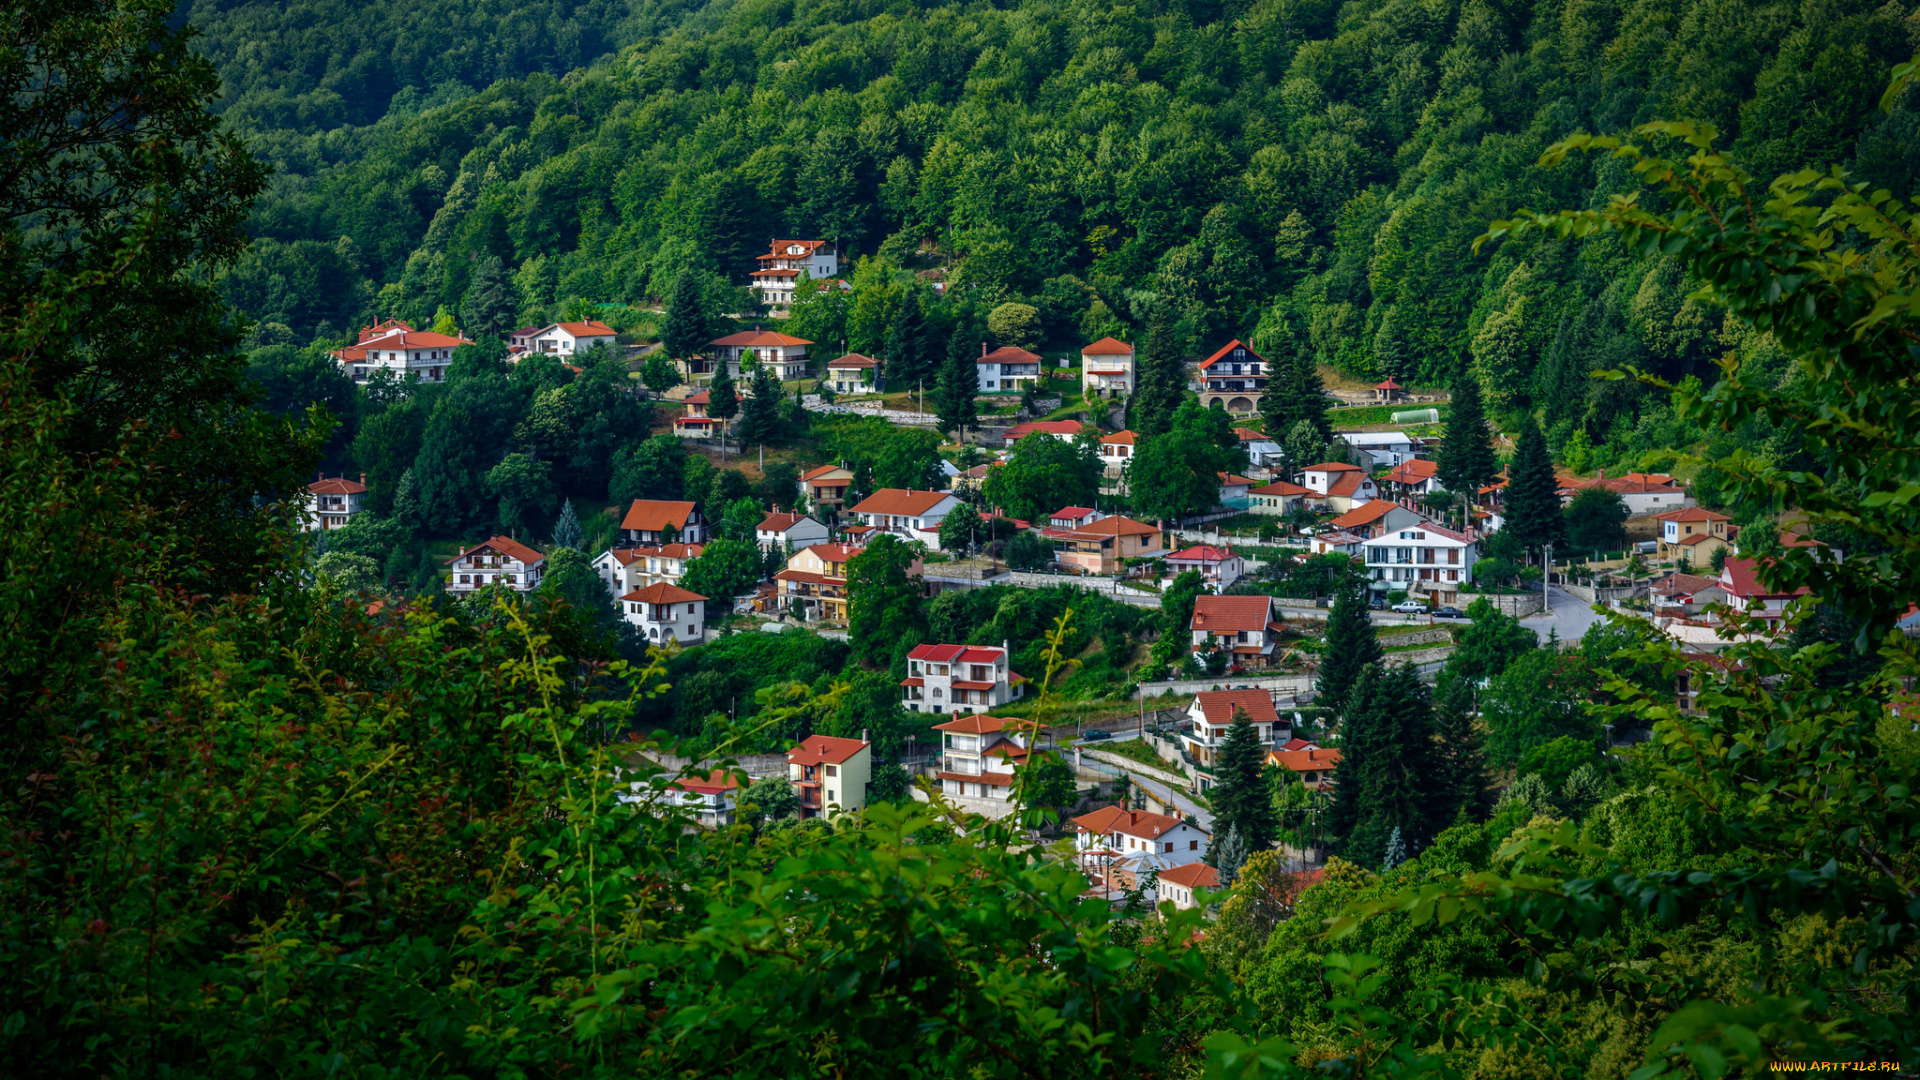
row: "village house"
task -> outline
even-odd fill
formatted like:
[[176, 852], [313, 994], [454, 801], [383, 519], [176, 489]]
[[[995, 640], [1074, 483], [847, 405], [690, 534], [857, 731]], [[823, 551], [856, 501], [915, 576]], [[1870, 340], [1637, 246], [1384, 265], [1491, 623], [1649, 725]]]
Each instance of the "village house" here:
[[702, 390], [682, 400], [686, 414], [673, 418], [673, 432], [677, 437], [712, 438], [724, 432], [724, 423], [717, 418], [709, 416], [710, 394], [709, 390]]
[[724, 828], [732, 824], [740, 787], [736, 772], [723, 768], [713, 770], [704, 776], [679, 777], [669, 783], [665, 792], [667, 805], [691, 809], [700, 824], [708, 828]]
[[1337, 438], [1357, 453], [1365, 455], [1372, 468], [1382, 468], [1391, 469], [1417, 457], [1419, 447], [1407, 433], [1397, 432], [1346, 432], [1335, 434]]
[[1040, 531], [1055, 544], [1054, 560], [1057, 565], [1085, 574], [1111, 575], [1119, 571], [1123, 559], [1156, 557], [1164, 553], [1160, 530], [1155, 526], [1120, 516], [1108, 516], [1073, 529], [1046, 528]]
[[1343, 530], [1322, 531], [1308, 538], [1308, 546], [1310, 553], [1315, 556], [1335, 553], [1344, 554], [1353, 557], [1360, 557], [1364, 554], [1363, 547], [1367, 537]]
[[1262, 479], [1272, 479], [1272, 469], [1284, 464], [1285, 452], [1280, 443], [1260, 433], [1244, 427], [1235, 427], [1233, 431], [1248, 459], [1250, 469], [1261, 474]]
[[802, 819], [831, 818], [841, 813], [855, 813], [864, 808], [872, 773], [872, 749], [864, 731], [861, 739], [813, 735], [787, 752], [789, 780], [799, 800], [798, 816]]
[[829, 362], [825, 382], [838, 395], [875, 393], [878, 388], [877, 378], [879, 365], [875, 359], [856, 353], [849, 353]]
[[1618, 478], [1608, 478], [1605, 470], [1601, 470], [1597, 478], [1589, 480], [1575, 477], [1561, 478], [1558, 485], [1563, 504], [1570, 504], [1580, 491], [1593, 487], [1604, 488], [1619, 493], [1630, 518], [1694, 506], [1694, 502], [1684, 489], [1676, 484], [1671, 476], [1660, 474], [1630, 473]]
[[1136, 449], [1138, 437], [1129, 429], [1101, 436], [1098, 449], [1103, 471], [1101, 491], [1106, 494], [1125, 494], [1124, 476]]
[[1256, 412], [1267, 385], [1266, 359], [1237, 339], [1228, 343], [1199, 365], [1202, 387], [1199, 397], [1202, 407], [1211, 407], [1217, 402], [1229, 415], [1246, 416]]
[[494, 536], [487, 541], [462, 551], [447, 562], [451, 569], [446, 587], [449, 594], [462, 595], [492, 585], [502, 585], [516, 592], [529, 592], [538, 587], [544, 574], [546, 557], [541, 553], [508, 537]]
[[764, 366], [778, 382], [802, 379], [808, 374], [806, 349], [813, 341], [756, 328], [715, 339], [710, 343], [715, 361], [728, 364], [730, 377], [742, 383], [750, 380], [754, 371]]
[[1176, 910], [1187, 910], [1197, 906], [1196, 892], [1200, 890], [1217, 890], [1220, 886], [1219, 874], [1213, 867], [1201, 862], [1194, 862], [1172, 868], [1160, 873], [1157, 879], [1158, 898], [1162, 901], [1170, 902]]
[[893, 534], [903, 540], [917, 540], [927, 545], [929, 550], [940, 550], [938, 531], [945, 516], [961, 503], [951, 493], [882, 488], [850, 509], [850, 513], [860, 518], [875, 531]]
[[769, 253], [758, 256], [760, 268], [750, 274], [750, 286], [759, 301], [781, 317], [790, 310], [795, 292], [802, 274], [813, 281], [837, 276], [839, 272], [839, 254], [834, 244], [818, 240], [775, 240], [771, 241]]
[[933, 726], [942, 736], [942, 761], [938, 775], [944, 796], [963, 810], [992, 818], [1003, 817], [1014, 808], [1010, 800], [1014, 770], [1028, 761], [1030, 736], [1020, 723], [978, 713], [961, 717]]
[[1235, 662], [1248, 667], [1268, 667], [1276, 657], [1277, 635], [1282, 628], [1277, 619], [1273, 597], [1255, 595], [1243, 596], [1202, 595], [1197, 597], [1190, 621], [1191, 640], [1194, 652], [1217, 648], [1230, 651]]
[[365, 473], [358, 482], [341, 477], [321, 477], [307, 487], [305, 526], [307, 530], [328, 531], [346, 526], [353, 515], [361, 511], [368, 489], [365, 485]]
[[1292, 739], [1270, 751], [1266, 759], [1269, 765], [1290, 770], [1300, 779], [1303, 785], [1312, 790], [1318, 791], [1332, 786], [1335, 768], [1343, 757], [1339, 748], [1323, 748], [1301, 739]]
[[1335, 530], [1349, 532], [1366, 539], [1388, 532], [1395, 532], [1422, 524], [1428, 519], [1421, 513], [1387, 499], [1375, 499], [1331, 520], [1328, 524]]
[[1304, 500], [1317, 494], [1313, 490], [1297, 484], [1282, 480], [1249, 489], [1248, 496], [1249, 504], [1248, 508], [1251, 512], [1276, 516], [1285, 516], [1300, 508]]
[[1023, 698], [1026, 678], [1011, 670], [1008, 647], [926, 644], [916, 646], [908, 655], [909, 676], [902, 681], [905, 705], [913, 712], [978, 714]]
[[664, 645], [672, 642], [685, 646], [704, 641], [705, 605], [707, 597], [665, 582], [659, 582], [624, 594], [618, 599], [622, 616], [639, 630], [641, 636], [651, 644]]
[[[1137, 887], [1150, 874], [1159, 874], [1161, 880], [1176, 868], [1203, 866], [1211, 838], [1205, 830], [1180, 818], [1113, 805], [1071, 819], [1075, 827], [1075, 855], [1083, 871], [1111, 887], [1127, 891]], [[1114, 873], [1124, 867], [1125, 873]]]
[[854, 475], [850, 469], [840, 465], [822, 465], [802, 474], [798, 483], [798, 494], [823, 514], [836, 512], [843, 505], [846, 491], [853, 481]]
[[1005, 463], [996, 461], [964, 469], [949, 478], [949, 491], [954, 494], [976, 496], [982, 494], [989, 469]]
[[1070, 506], [1052, 512], [1049, 516], [1048, 524], [1051, 528], [1072, 530], [1084, 527], [1109, 516], [1093, 508]]
[[1472, 567], [1477, 558], [1477, 541], [1468, 535], [1428, 523], [1419, 526], [1383, 533], [1365, 541], [1363, 547], [1371, 589], [1378, 592], [1399, 591], [1429, 595], [1436, 604], [1455, 604], [1459, 598], [1460, 586], [1472, 581]]
[[364, 383], [378, 371], [389, 371], [403, 380], [412, 376], [429, 383], [443, 382], [455, 348], [474, 343], [461, 336], [451, 336], [430, 331], [417, 331], [404, 322], [388, 320], [374, 326], [362, 328], [355, 344], [334, 351], [330, 354], [356, 383]]
[[1133, 346], [1108, 336], [1085, 346], [1081, 350], [1082, 391], [1084, 399], [1091, 400], [1098, 398], [1121, 399], [1131, 395], [1135, 387], [1135, 352]]
[[1805, 585], [1790, 591], [1782, 591], [1761, 581], [1761, 565], [1758, 559], [1728, 558], [1724, 563], [1716, 587], [1727, 596], [1726, 604], [1737, 610], [1765, 618], [1782, 618], [1786, 613], [1785, 609], [1793, 601], [1810, 593]]
[[1003, 436], [1003, 448], [1011, 449], [1023, 438], [1036, 432], [1049, 435], [1061, 441], [1070, 443], [1077, 439], [1084, 425], [1079, 421], [1064, 420], [1062, 421], [1031, 421], [1017, 424], [1007, 429]]
[[1187, 711], [1188, 726], [1181, 735], [1185, 750], [1200, 767], [1198, 779], [1203, 793], [1211, 786], [1212, 772], [1236, 716], [1244, 714], [1254, 727], [1262, 757], [1278, 742], [1283, 743], [1292, 737], [1291, 724], [1279, 718], [1270, 690], [1248, 689], [1206, 691], [1198, 693]]
[[1672, 572], [1653, 582], [1649, 588], [1649, 607], [1653, 616], [1686, 619], [1700, 617], [1703, 609], [1711, 605], [1728, 603], [1728, 596], [1719, 586], [1719, 578], [1678, 572]]
[[1229, 547], [1222, 548], [1209, 545], [1196, 545], [1171, 553], [1165, 557], [1168, 573], [1172, 577], [1188, 570], [1198, 571], [1206, 582], [1217, 591], [1223, 591], [1245, 574], [1245, 561]]
[[1658, 538], [1657, 554], [1659, 558], [1673, 561], [1685, 567], [1703, 568], [1711, 565], [1715, 552], [1728, 550], [1739, 531], [1731, 525], [1731, 518], [1699, 507], [1692, 507], [1664, 512], [1653, 516], [1662, 529]]
[[611, 596], [616, 599], [627, 593], [657, 583], [678, 584], [685, 573], [688, 562], [704, 551], [704, 545], [676, 543], [646, 547], [610, 548], [595, 558], [591, 564], [608, 588]]
[[610, 348], [617, 344], [617, 331], [605, 323], [590, 319], [582, 322], [563, 322], [548, 325], [532, 332], [522, 339], [528, 352], [568, 357], [602, 344]]
[[694, 503], [690, 501], [648, 500], [634, 500], [622, 520], [620, 527], [626, 546], [639, 547], [676, 543], [700, 544], [705, 542], [705, 524]]
[[986, 344], [982, 343], [982, 353], [977, 362], [977, 390], [983, 393], [1018, 393], [1038, 384], [1042, 359], [1039, 355], [1014, 346], [1004, 346], [988, 351]]
[[1228, 472], [1215, 472], [1219, 484], [1217, 505], [1233, 509], [1244, 510], [1250, 508], [1250, 490], [1260, 483], [1250, 478]]
[[1382, 478], [1391, 497], [1415, 498], [1444, 491], [1444, 486], [1438, 476], [1438, 465], [1434, 461], [1422, 459], [1410, 459], [1399, 463]]
[[[810, 545], [795, 552], [783, 569], [774, 575], [780, 609], [806, 620], [825, 620], [842, 623], [847, 621], [847, 564], [863, 550], [858, 546], [822, 543]], [[908, 567], [907, 576], [911, 578], [922, 576], [924, 562], [917, 557]]]
[[1340, 462], [1327, 462], [1306, 467], [1302, 471], [1302, 483], [1310, 490], [1304, 500], [1311, 505], [1320, 505], [1337, 513], [1346, 513], [1360, 505], [1380, 497], [1379, 489], [1371, 476], [1357, 466]]
[[756, 541], [762, 553], [797, 551], [813, 545], [827, 543], [830, 533], [825, 525], [808, 515], [790, 512], [772, 512], [756, 526]]

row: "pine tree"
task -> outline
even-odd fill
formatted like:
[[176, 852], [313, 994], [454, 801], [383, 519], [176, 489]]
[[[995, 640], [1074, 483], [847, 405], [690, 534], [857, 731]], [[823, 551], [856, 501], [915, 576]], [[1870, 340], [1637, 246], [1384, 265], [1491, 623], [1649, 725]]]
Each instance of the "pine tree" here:
[[1322, 441], [1331, 441], [1333, 429], [1329, 413], [1330, 403], [1325, 391], [1324, 383], [1313, 357], [1308, 350], [1296, 348], [1293, 352], [1288, 378], [1288, 392], [1293, 401], [1294, 418], [1296, 423], [1303, 420], [1309, 422]]
[[1265, 757], [1255, 728], [1244, 711], [1236, 710], [1215, 765], [1216, 782], [1210, 793], [1215, 813], [1216, 830], [1229, 828], [1243, 838], [1248, 852], [1268, 850], [1277, 834], [1277, 825], [1263, 775]]
[[730, 365], [722, 360], [717, 366], [716, 372], [710, 384], [709, 393], [708, 415], [722, 421], [722, 445], [724, 454], [726, 439], [726, 424], [739, 413], [740, 405], [734, 381], [730, 373]]
[[946, 356], [942, 364], [935, 390], [936, 412], [941, 431], [949, 433], [978, 424], [976, 398], [978, 390], [978, 371], [972, 347], [973, 337], [964, 324], [956, 327], [948, 343]]
[[582, 548], [583, 538], [581, 527], [571, 501], [567, 499], [564, 503], [554, 526], [552, 541], [555, 548], [570, 548], [578, 550]]
[[1222, 889], [1231, 887], [1246, 862], [1248, 847], [1236, 828], [1229, 827], [1221, 842], [1211, 848], [1209, 855], [1218, 875]]
[[1326, 625], [1326, 644], [1316, 682], [1316, 703], [1327, 707], [1343, 716], [1358, 679], [1365, 670], [1383, 659], [1384, 653], [1373, 629], [1365, 596], [1364, 581], [1357, 576], [1351, 576], [1338, 586]]
[[512, 321], [515, 314], [515, 303], [512, 283], [501, 259], [490, 253], [481, 253], [474, 258], [473, 272], [461, 309], [461, 317], [467, 333], [478, 339], [483, 337], [506, 338], [513, 328]]
[[422, 506], [417, 482], [412, 467], [407, 467], [396, 486], [392, 506], [392, 512], [395, 520], [408, 530], [418, 530], [422, 524]]
[[1434, 699], [1435, 742], [1432, 748], [1434, 821], [1451, 821], [1463, 816], [1470, 821], [1483, 819], [1488, 808], [1486, 765], [1474, 714], [1474, 681], [1443, 671], [1436, 688]]
[[676, 278], [666, 309], [661, 341], [673, 359], [686, 360], [709, 347], [711, 335], [711, 315], [706, 309], [698, 278], [692, 270], [686, 270]]
[[1401, 827], [1396, 825], [1391, 832], [1382, 861], [1381, 867], [1382, 871], [1390, 871], [1405, 862], [1407, 857]]
[[1390, 669], [1375, 663], [1360, 674], [1341, 726], [1341, 754], [1333, 802], [1329, 809], [1329, 827], [1335, 836], [1344, 837], [1344, 850], [1355, 862], [1370, 862], [1385, 852], [1393, 829], [1401, 829], [1406, 842], [1415, 847], [1432, 833], [1430, 824], [1435, 801], [1431, 793], [1431, 705], [1417, 673], [1407, 664]]
[[1446, 489], [1464, 498], [1471, 498], [1480, 488], [1492, 482], [1496, 475], [1495, 461], [1478, 383], [1471, 374], [1463, 373], [1454, 385], [1444, 439], [1437, 463], [1437, 474]]
[[779, 410], [783, 395], [781, 387], [766, 366], [762, 365], [754, 371], [751, 381], [751, 394], [741, 402], [741, 420], [739, 433], [743, 444], [770, 442], [779, 432]]
[[1505, 491], [1506, 522], [1504, 528], [1523, 546], [1537, 550], [1549, 543], [1565, 543], [1565, 524], [1558, 489], [1545, 438], [1538, 425], [1529, 418], [1524, 422]]
[[931, 363], [933, 353], [930, 329], [926, 322], [923, 303], [917, 290], [909, 289], [903, 298], [899, 310], [887, 328], [885, 338], [886, 358], [890, 372], [899, 380], [892, 386], [895, 390], [912, 391], [934, 380], [936, 374]]
[[1128, 427], [1139, 435], [1148, 436], [1163, 434], [1171, 427], [1172, 417], [1184, 396], [1184, 362], [1171, 316], [1170, 305], [1162, 303], [1157, 306], [1149, 324], [1142, 355], [1138, 364], [1139, 386], [1128, 407]]

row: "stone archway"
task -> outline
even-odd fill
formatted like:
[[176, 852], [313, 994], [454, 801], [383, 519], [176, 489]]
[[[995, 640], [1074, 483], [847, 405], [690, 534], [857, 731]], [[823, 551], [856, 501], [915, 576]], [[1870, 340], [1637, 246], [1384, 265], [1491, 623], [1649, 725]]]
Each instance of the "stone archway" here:
[[1254, 405], [1250, 398], [1242, 396], [1237, 396], [1230, 399], [1226, 405], [1226, 411], [1231, 414], [1240, 415], [1251, 414], [1254, 410]]

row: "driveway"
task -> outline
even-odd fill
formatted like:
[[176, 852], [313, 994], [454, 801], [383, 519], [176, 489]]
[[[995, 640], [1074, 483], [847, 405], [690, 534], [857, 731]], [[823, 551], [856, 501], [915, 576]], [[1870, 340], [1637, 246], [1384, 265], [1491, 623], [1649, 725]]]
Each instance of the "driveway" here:
[[1558, 586], [1549, 586], [1549, 610], [1525, 617], [1523, 623], [1536, 631], [1543, 642], [1553, 633], [1563, 642], [1577, 642], [1593, 624], [1604, 621], [1604, 616], [1594, 611], [1588, 603], [1573, 596]]

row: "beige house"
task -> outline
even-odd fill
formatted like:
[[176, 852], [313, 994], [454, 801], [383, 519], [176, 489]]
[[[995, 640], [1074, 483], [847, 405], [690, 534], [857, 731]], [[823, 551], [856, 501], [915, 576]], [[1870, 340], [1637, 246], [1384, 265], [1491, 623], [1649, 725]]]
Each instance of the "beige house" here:
[[728, 363], [731, 377], [736, 380], [749, 379], [756, 368], [765, 367], [779, 381], [802, 379], [807, 373], [806, 348], [814, 342], [789, 335], [756, 329], [725, 336], [709, 342], [716, 361]]
[[1695, 507], [1670, 511], [1655, 515], [1661, 530], [1658, 540], [1658, 557], [1675, 561], [1683, 566], [1697, 568], [1710, 566], [1714, 553], [1730, 547], [1736, 530], [1730, 527], [1730, 517]]
[[800, 478], [798, 485], [799, 494], [810, 501], [813, 506], [823, 514], [836, 511], [843, 505], [846, 491], [855, 478], [852, 471], [840, 465], [824, 465], [805, 472]]
[[656, 583], [677, 584], [684, 575], [687, 563], [704, 552], [704, 544], [676, 544], [657, 546], [613, 548], [601, 553], [591, 564], [615, 598]]
[[836, 395], [875, 393], [877, 382], [878, 362], [870, 357], [855, 353], [849, 353], [828, 363], [825, 384], [831, 386]]
[[865, 807], [872, 766], [871, 743], [866, 740], [813, 735], [788, 752], [789, 780], [799, 798], [799, 816], [803, 819], [835, 816], [841, 813], [855, 813]]
[[1285, 481], [1277, 481], [1266, 485], [1252, 488], [1248, 491], [1249, 507], [1250, 512], [1278, 516], [1288, 515], [1300, 507], [1305, 499], [1314, 494], [1309, 488]]
[[1122, 399], [1132, 394], [1136, 385], [1135, 352], [1133, 346], [1110, 337], [1103, 338], [1084, 347], [1081, 352], [1083, 396], [1090, 400], [1096, 398]]
[[1111, 575], [1120, 571], [1122, 559], [1155, 557], [1165, 552], [1160, 531], [1156, 526], [1119, 516], [1111, 516], [1072, 529], [1046, 528], [1040, 532], [1055, 543], [1054, 563], [1086, 574]]
[[1217, 890], [1220, 886], [1218, 871], [1202, 862], [1194, 862], [1162, 871], [1157, 878], [1158, 899], [1172, 903], [1176, 910], [1190, 909], [1197, 906], [1196, 890]]

